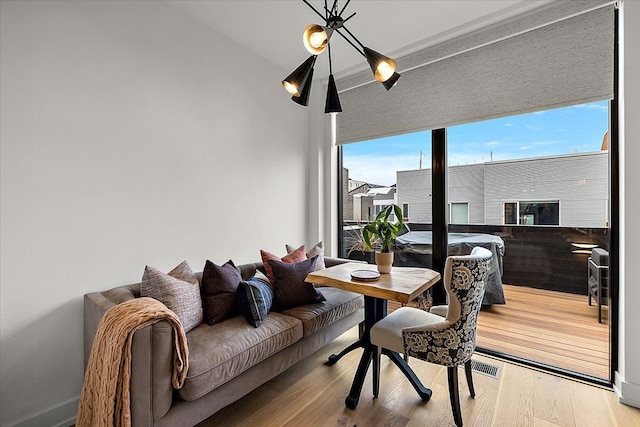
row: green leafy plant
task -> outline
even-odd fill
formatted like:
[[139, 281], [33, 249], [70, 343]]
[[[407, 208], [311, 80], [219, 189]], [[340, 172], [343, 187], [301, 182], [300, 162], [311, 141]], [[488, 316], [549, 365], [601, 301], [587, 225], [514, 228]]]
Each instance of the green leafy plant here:
[[[385, 207], [376, 217], [374, 221], [366, 225], [362, 230], [362, 235], [365, 242], [368, 247], [380, 246], [382, 252], [391, 252], [391, 247], [394, 243], [396, 238], [402, 230], [405, 225], [402, 221], [402, 209], [397, 205], [393, 204]], [[397, 221], [391, 223], [390, 217], [393, 212]]]
[[347, 258], [353, 252], [359, 251], [362, 252], [369, 252], [373, 251], [372, 246], [365, 241], [364, 236], [364, 226], [358, 220], [357, 225], [359, 230], [357, 235], [351, 235], [352, 240], [355, 240], [347, 254]]

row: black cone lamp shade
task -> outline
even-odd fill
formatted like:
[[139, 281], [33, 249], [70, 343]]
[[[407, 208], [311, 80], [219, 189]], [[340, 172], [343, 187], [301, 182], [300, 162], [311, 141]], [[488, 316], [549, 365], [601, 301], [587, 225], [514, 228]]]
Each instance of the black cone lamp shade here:
[[301, 93], [310, 75], [312, 71], [317, 57], [316, 55], [312, 55], [306, 60], [287, 77], [282, 82], [283, 87], [291, 94], [295, 97], [301, 97]]
[[338, 94], [337, 88], [333, 74], [332, 73], [329, 77], [325, 107], [325, 113], [337, 113], [342, 112], [342, 110]]
[[389, 79], [382, 83], [382, 84], [388, 92], [388, 90], [389, 90], [396, 85], [397, 82], [401, 75], [399, 73], [395, 72], [394, 72], [392, 76]]
[[301, 92], [300, 96], [292, 96], [292, 100], [298, 104], [306, 107], [309, 103], [310, 91], [311, 89], [314, 70], [312, 68]]
[[[332, 35], [337, 34], [355, 49], [360, 55], [364, 56], [374, 74], [375, 80], [381, 83], [387, 91], [394, 87], [401, 75], [396, 70], [397, 66], [395, 60], [366, 47], [345, 25], [356, 15], [355, 11], [348, 16], [344, 13], [351, 0], [333, 0], [332, 4], [329, 8], [328, 0], [324, 0], [324, 13], [318, 10], [311, 4], [311, 0], [301, 0], [323, 21], [319, 24], [311, 24], [306, 27], [303, 33], [303, 43], [306, 50], [312, 55], [281, 82], [283, 86], [292, 96], [292, 100], [300, 105], [307, 106], [309, 101], [315, 63], [317, 56], [328, 50], [329, 74], [325, 104], [325, 113], [340, 113], [342, 109], [335, 79], [333, 73], [331, 50], [333, 41]], [[342, 1], [343, 6], [338, 5]]]
[[396, 69], [396, 61], [383, 55], [366, 47], [363, 48], [367, 60], [374, 74], [376, 80], [382, 83], [393, 77]]
[[303, 43], [308, 52], [315, 55], [319, 55], [325, 51], [328, 45], [333, 29], [315, 24], [307, 26], [303, 34]]

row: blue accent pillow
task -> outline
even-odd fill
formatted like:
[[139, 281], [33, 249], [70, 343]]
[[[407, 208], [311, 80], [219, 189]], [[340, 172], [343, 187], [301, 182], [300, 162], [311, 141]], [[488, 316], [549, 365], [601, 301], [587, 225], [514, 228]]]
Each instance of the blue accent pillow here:
[[236, 296], [237, 305], [239, 310], [244, 316], [248, 323], [257, 328], [262, 324], [271, 308], [273, 300], [273, 292], [270, 283], [266, 280], [254, 276], [247, 280], [240, 282], [237, 289]]

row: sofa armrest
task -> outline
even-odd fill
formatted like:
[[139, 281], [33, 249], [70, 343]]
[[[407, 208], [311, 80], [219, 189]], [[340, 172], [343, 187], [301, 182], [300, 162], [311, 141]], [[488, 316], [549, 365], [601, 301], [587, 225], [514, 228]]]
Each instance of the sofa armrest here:
[[107, 298], [101, 293], [90, 293], [84, 295], [84, 329], [83, 333], [84, 343], [84, 371], [86, 369], [94, 338], [97, 332], [100, 321], [108, 309], [116, 305], [115, 303]]
[[[138, 426], [151, 426], [159, 419], [166, 414], [171, 406], [173, 394], [172, 379], [173, 357], [172, 347], [173, 343], [173, 331], [168, 321], [161, 321], [137, 331], [134, 335], [132, 343], [131, 398], [131, 413], [132, 425]], [[101, 320], [108, 309], [116, 305], [110, 290], [102, 293], [92, 293], [84, 295], [84, 355], [86, 369], [94, 338]], [[126, 293], [126, 288], [122, 287], [115, 290]]]
[[173, 331], [170, 323], [164, 320], [141, 329], [134, 334], [132, 345], [131, 392], [131, 420], [133, 426], [151, 426], [168, 412], [172, 404], [173, 392], [172, 380], [173, 358]]

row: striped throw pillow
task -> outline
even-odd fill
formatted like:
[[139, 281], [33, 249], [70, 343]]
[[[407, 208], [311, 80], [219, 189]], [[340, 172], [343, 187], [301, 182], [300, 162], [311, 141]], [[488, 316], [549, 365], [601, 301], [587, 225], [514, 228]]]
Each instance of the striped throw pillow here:
[[255, 276], [247, 280], [240, 282], [237, 289], [236, 296], [237, 305], [239, 310], [244, 316], [248, 323], [257, 328], [264, 322], [271, 308], [273, 300], [273, 292], [270, 283], [266, 280]]

